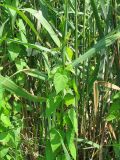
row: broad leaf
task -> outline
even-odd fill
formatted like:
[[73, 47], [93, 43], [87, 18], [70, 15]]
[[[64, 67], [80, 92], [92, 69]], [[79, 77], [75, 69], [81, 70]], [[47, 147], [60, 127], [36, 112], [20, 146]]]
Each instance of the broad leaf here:
[[3, 148], [1, 149], [0, 147], [0, 158], [4, 158], [8, 152], [9, 150], [9, 148]]
[[76, 114], [75, 110], [72, 108], [68, 111], [68, 115], [70, 119], [73, 126], [74, 130], [76, 133], [77, 135], [78, 133], [78, 126]]
[[76, 160], [76, 150], [74, 141], [75, 131], [71, 128], [68, 132], [67, 130], [66, 136], [69, 149], [72, 156], [74, 160]]
[[69, 93], [65, 95], [64, 99], [65, 103], [67, 106], [71, 105], [75, 105], [75, 99], [74, 95], [73, 95]]
[[68, 79], [67, 75], [63, 73], [64, 74], [57, 72], [56, 73], [54, 76], [54, 84], [56, 91], [57, 95], [60, 91], [63, 91], [66, 87], [68, 80]]
[[47, 106], [46, 111], [46, 116], [48, 117], [53, 113], [54, 113], [57, 108], [59, 107], [62, 100], [61, 96], [54, 96], [53, 94], [50, 96], [49, 97], [47, 100], [46, 106], [47, 104], [46, 108]]
[[12, 125], [9, 118], [5, 115], [2, 113], [0, 118], [3, 123], [5, 126], [6, 127], [10, 127]]
[[9, 133], [7, 132], [3, 132], [1, 133], [0, 134], [0, 142], [5, 143], [7, 143], [10, 139], [11, 137]]
[[61, 141], [63, 149], [65, 154], [66, 160], [71, 160], [71, 158], [68, 151], [67, 150], [67, 149], [63, 141]]
[[58, 131], [56, 129], [52, 129], [50, 133], [50, 138], [52, 150], [54, 153], [61, 145], [61, 138]]
[[48, 160], [54, 160], [55, 159], [55, 155], [52, 150], [51, 145], [49, 141], [46, 142], [46, 147], [45, 154], [46, 152], [45, 157], [46, 155], [45, 159]]
[[62, 145], [64, 153], [65, 153], [66, 160], [71, 160], [70, 156], [64, 143], [62, 137], [59, 132], [55, 129], [52, 129], [50, 133], [51, 143], [51, 145], [53, 152], [55, 151]]
[[9, 43], [8, 49], [10, 60], [13, 61], [17, 58], [20, 52], [20, 48], [19, 45], [12, 43], [10, 45]]

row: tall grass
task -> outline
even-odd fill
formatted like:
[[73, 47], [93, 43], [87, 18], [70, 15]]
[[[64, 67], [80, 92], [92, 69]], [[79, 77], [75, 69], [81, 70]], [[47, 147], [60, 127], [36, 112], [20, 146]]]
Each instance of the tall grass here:
[[119, 14], [120, 2], [117, 0], [82, 0], [78, 1], [68, 0], [61, 1], [37, 0], [29, 0], [24, 1], [20, 0], [13, 1], [9, 0], [1, 0], [0, 5], [0, 96], [0, 159], [23, 160], [63, 160], [80, 159], [82, 160], [93, 159], [97, 160], [120, 159], [120, 120], [119, 116], [120, 110], [120, 63], [119, 42], [120, 34], [119, 29], [120, 21]]

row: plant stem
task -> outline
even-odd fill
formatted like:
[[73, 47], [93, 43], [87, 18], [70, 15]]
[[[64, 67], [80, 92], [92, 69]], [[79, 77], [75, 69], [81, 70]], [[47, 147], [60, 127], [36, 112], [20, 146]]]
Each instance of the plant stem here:
[[[78, 16], [77, 18], [78, 14], [78, 8], [77, 10], [78, 5], [77, 0], [75, 0], [75, 59], [78, 58]], [[76, 115], [78, 119], [78, 98], [76, 93], [75, 96], [75, 103]], [[77, 67], [75, 67], [75, 78], [76, 86], [78, 86], [78, 82], [77, 71]], [[76, 145], [76, 154], [77, 152], [76, 156], [77, 154], [77, 160], [78, 158], [78, 151], [77, 147], [78, 149], [77, 145], [77, 141], [78, 135], [76, 135], [76, 143], [75, 141]]]

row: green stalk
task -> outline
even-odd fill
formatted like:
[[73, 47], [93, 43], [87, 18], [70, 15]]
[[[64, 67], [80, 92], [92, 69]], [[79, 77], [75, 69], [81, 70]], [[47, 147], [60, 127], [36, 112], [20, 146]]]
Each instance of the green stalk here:
[[93, 13], [96, 21], [96, 26], [97, 26], [100, 38], [103, 38], [104, 34], [103, 33], [103, 27], [102, 29], [100, 18], [98, 14], [99, 13], [97, 9], [96, 1], [94, 0], [90, 0], [92, 9], [93, 9]]
[[[81, 128], [83, 131], [84, 133], [85, 131], [86, 122], [85, 124], [86, 121], [86, 115], [85, 117], [86, 113], [85, 101], [86, 99], [85, 94], [85, 90], [87, 82], [86, 84], [84, 83], [83, 82], [82, 91], [82, 96], [83, 94], [82, 99], [82, 120], [81, 125], [82, 123]], [[84, 0], [84, 8], [83, 23], [83, 55], [85, 52], [85, 48], [86, 44], [84, 43], [86, 43], [85, 38], [85, 30], [86, 16], [86, 7], [85, 6], [86, 0]], [[84, 82], [86, 78], [85, 79], [86, 71], [85, 69], [86, 65], [87, 61], [83, 63], [83, 69], [82, 78]]]
[[67, 25], [68, 21], [67, 23], [68, 19], [68, 0], [65, 0], [65, 12], [64, 10], [65, 14], [65, 19], [64, 30], [63, 41], [62, 54], [63, 54], [62, 57], [63, 67], [65, 67], [65, 49], [67, 44], [66, 40], [67, 32]]
[[[79, 58], [78, 57], [78, 16], [77, 18], [78, 15], [77, 5], [78, 6], [77, 0], [75, 0], [75, 59]], [[75, 94], [75, 101], [76, 115], [78, 118], [78, 101], [77, 94]], [[77, 67], [75, 67], [75, 78], [76, 86], [78, 86], [78, 82], [77, 71]], [[76, 150], [77, 160], [78, 158], [78, 151], [77, 147], [78, 149], [77, 145], [77, 141], [75, 142], [76, 146]], [[76, 140], [78, 137], [78, 135], [76, 135]]]

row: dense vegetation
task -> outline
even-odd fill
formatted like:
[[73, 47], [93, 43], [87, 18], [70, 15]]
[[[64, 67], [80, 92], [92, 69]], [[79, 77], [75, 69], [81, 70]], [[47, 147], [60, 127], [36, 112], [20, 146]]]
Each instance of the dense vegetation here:
[[120, 51], [119, 42], [120, 34], [119, 30], [120, 24], [120, 0], [114, 0], [59, 0], [1, 0], [0, 3], [0, 160], [70, 160], [74, 159], [85, 160], [120, 160]]

